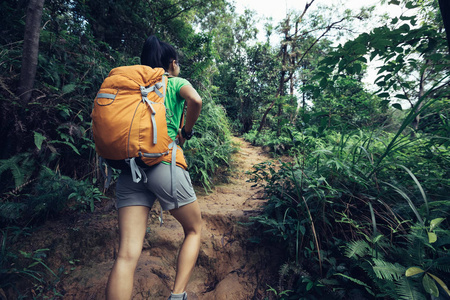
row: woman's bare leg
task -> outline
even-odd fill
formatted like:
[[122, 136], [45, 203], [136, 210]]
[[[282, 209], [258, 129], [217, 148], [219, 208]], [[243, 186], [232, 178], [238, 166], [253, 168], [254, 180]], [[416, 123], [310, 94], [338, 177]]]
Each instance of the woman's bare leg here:
[[119, 251], [118, 256], [115, 262], [108, 280], [106, 291], [106, 300], [127, 300], [131, 299], [132, 293], [135, 269], [142, 251], [143, 241], [146, 232], [149, 208], [145, 206], [127, 206], [119, 209], [118, 213], [119, 225]]
[[202, 221], [200, 208], [197, 201], [196, 201], [179, 208], [170, 211], [173, 216], [179, 221], [183, 228], [185, 234], [185, 238], [179, 253], [177, 263], [177, 271], [174, 284], [173, 293], [178, 294], [183, 293], [185, 290], [194, 267], [196, 263], [200, 247]]

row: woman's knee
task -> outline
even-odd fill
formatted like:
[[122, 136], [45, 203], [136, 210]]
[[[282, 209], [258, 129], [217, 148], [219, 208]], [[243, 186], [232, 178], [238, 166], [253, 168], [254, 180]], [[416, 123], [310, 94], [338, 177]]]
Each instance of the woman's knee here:
[[122, 249], [124, 248], [120, 249], [118, 254], [117, 259], [125, 263], [137, 263], [142, 251], [141, 249]]
[[201, 235], [202, 227], [202, 221], [201, 219], [196, 222], [191, 223], [187, 224], [182, 224], [182, 225], [185, 235]]

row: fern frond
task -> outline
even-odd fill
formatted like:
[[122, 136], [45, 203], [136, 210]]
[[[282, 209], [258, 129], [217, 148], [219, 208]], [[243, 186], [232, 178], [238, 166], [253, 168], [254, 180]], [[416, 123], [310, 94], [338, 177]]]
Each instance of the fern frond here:
[[290, 267], [289, 263], [286, 263], [282, 265], [279, 270], [279, 273], [281, 277], [285, 277], [289, 272], [291, 268]]
[[409, 279], [405, 277], [403, 277], [398, 281], [396, 283], [396, 291], [399, 297], [399, 299], [410, 300], [426, 300], [426, 297], [415, 288], [413, 282]]
[[443, 233], [439, 232], [437, 232], [438, 236], [438, 239], [434, 245], [435, 247], [439, 247], [445, 245], [450, 244], [450, 231], [446, 230]]
[[2, 203], [0, 203], [0, 219], [4, 220], [13, 221], [18, 219], [22, 216], [22, 212], [26, 209], [27, 205], [22, 203], [6, 202]]
[[362, 257], [368, 254], [370, 249], [369, 245], [366, 241], [362, 240], [358, 240], [356, 241], [352, 241], [349, 243], [347, 248], [345, 252], [345, 256], [349, 258], [357, 258], [357, 256]]
[[446, 264], [448, 265], [436, 264], [435, 268], [440, 271], [447, 273], [450, 273], [450, 265]]
[[365, 283], [360, 280], [357, 279], [341, 273], [337, 273], [333, 275], [338, 275], [343, 277], [357, 284], [365, 287], [369, 290], [371, 290], [371, 287]]
[[0, 174], [9, 169], [14, 177], [15, 185], [17, 187], [23, 184], [24, 180], [21, 168], [20, 169], [19, 163], [20, 157], [18, 156], [14, 156], [10, 158], [3, 160], [0, 161]]
[[434, 259], [433, 262], [433, 266], [437, 269], [444, 272], [449, 273], [450, 273], [450, 258], [448, 254], [449, 253], [443, 254], [445, 255]]
[[405, 272], [406, 268], [402, 266], [397, 263], [393, 264], [389, 262], [383, 261], [385, 260], [375, 259], [375, 258], [371, 261], [373, 262], [372, 267], [374, 272], [378, 278], [387, 280], [391, 281], [395, 280], [399, 280], [403, 275]]
[[335, 273], [334, 275], [342, 276], [343, 277], [359, 285], [364, 287], [368, 293], [374, 296], [375, 295], [370, 286], [360, 280], [349, 276], [341, 273]]
[[10, 170], [14, 180], [15, 188], [22, 186], [30, 176], [33, 170], [33, 163], [30, 157], [29, 153], [21, 153], [11, 157], [7, 159], [0, 160], [0, 176], [4, 171]]

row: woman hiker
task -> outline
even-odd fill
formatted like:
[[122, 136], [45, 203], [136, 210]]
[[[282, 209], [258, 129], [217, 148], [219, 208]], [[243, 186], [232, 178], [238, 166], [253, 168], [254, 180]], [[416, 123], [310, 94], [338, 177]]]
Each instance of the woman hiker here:
[[[191, 182], [189, 174], [184, 168], [177, 166], [174, 178], [177, 182], [177, 199], [173, 199], [171, 192], [171, 184], [170, 163], [163, 162], [151, 167], [146, 170], [147, 182], [134, 183], [131, 173], [122, 171], [118, 180], [116, 190], [119, 230], [119, 251], [108, 280], [106, 291], [106, 300], [125, 299], [131, 299], [135, 269], [142, 250], [144, 237], [146, 232], [149, 211], [157, 198], [163, 210], [168, 210], [183, 227], [185, 237], [178, 254], [175, 281], [169, 300], [182, 299], [187, 299], [186, 288], [197, 259], [199, 252], [202, 222], [200, 209]], [[202, 105], [201, 97], [187, 80], [177, 77], [180, 72], [179, 56], [173, 46], [161, 41], [154, 36], [150, 36], [145, 42], [141, 56], [141, 64], [154, 68], [163, 68], [169, 75], [165, 102], [167, 113], [168, 134], [174, 141], [177, 137], [180, 145], [192, 136], [193, 128], [199, 116]], [[179, 125], [182, 119], [185, 102], [187, 106], [184, 127], [179, 131]]]

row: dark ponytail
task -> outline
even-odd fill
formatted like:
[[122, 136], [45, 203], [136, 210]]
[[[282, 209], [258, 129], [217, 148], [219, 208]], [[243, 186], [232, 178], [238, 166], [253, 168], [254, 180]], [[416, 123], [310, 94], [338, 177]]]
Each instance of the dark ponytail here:
[[178, 61], [178, 55], [174, 47], [167, 43], [160, 41], [156, 36], [152, 35], [153, 36], [148, 37], [144, 44], [141, 56], [141, 64], [149, 66], [153, 68], [157, 68], [158, 67], [163, 68], [168, 71], [170, 63], [174, 60]]

